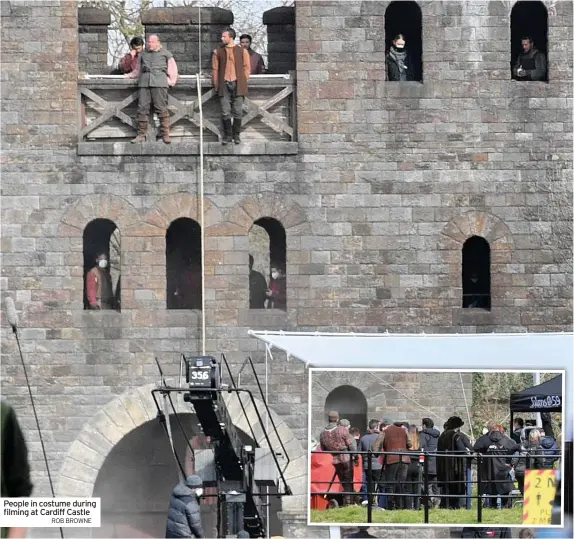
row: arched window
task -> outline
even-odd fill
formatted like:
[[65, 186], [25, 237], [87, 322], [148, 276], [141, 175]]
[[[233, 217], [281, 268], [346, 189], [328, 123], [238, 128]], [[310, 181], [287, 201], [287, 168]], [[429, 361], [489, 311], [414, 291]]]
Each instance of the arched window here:
[[[548, 70], [547, 66], [548, 54], [548, 14], [545, 5], [539, 1], [528, 0], [516, 2], [511, 11], [511, 75], [513, 79], [525, 81], [530, 80], [537, 80], [548, 81]], [[523, 72], [516, 71], [522, 65]], [[524, 49], [529, 49], [527, 53]]]
[[[391, 2], [386, 9], [385, 14], [385, 50], [387, 54], [387, 80], [396, 80], [389, 76], [389, 71], [396, 62], [389, 59], [389, 52], [395, 38], [400, 34], [404, 37], [408, 60], [405, 64], [407, 68], [406, 72], [407, 76], [407, 80], [413, 80], [422, 82], [423, 78], [422, 45], [422, 13], [417, 2], [400, 0]], [[412, 75], [408, 75], [409, 70], [412, 71]]]
[[367, 428], [367, 402], [365, 396], [360, 390], [353, 386], [347, 385], [343, 385], [332, 390], [326, 398], [324, 410], [326, 421], [330, 411], [338, 411], [340, 419], [346, 419], [350, 421], [351, 427], [355, 427], [359, 428], [361, 432], [365, 432]]
[[285, 230], [280, 222], [273, 218], [265, 217], [256, 221], [249, 231], [249, 284], [250, 288], [249, 301], [251, 309], [260, 309], [269, 308], [286, 310], [286, 237]]
[[201, 243], [201, 228], [197, 222], [188, 218], [179, 218], [171, 223], [166, 234], [166, 274], [167, 288], [166, 292], [167, 304], [167, 309], [201, 309], [202, 304]]
[[490, 247], [488, 243], [483, 237], [473, 236], [467, 239], [462, 248], [462, 276], [463, 298], [463, 308], [478, 308], [490, 310], [491, 306], [491, 294], [490, 253]]
[[91, 310], [121, 309], [121, 253], [120, 232], [113, 221], [106, 219], [95, 219], [85, 227], [83, 235], [84, 273], [84, 308]]

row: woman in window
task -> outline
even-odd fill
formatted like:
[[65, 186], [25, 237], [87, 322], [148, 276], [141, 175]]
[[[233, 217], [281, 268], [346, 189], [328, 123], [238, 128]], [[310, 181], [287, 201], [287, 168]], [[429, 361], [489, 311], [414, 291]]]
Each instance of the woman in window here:
[[388, 81], [410, 81], [414, 80], [414, 74], [412, 64], [406, 46], [406, 42], [403, 34], [398, 34], [393, 40], [392, 45], [386, 56], [387, 74]]

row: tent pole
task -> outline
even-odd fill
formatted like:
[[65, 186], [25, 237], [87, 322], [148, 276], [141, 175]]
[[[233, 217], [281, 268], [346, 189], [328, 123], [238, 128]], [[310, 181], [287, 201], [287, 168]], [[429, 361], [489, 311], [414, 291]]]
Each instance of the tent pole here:
[[[540, 372], [535, 372], [533, 373], [534, 381], [534, 385], [536, 386], [540, 385]], [[541, 415], [540, 413], [536, 413], [536, 426], [539, 430], [542, 426], [542, 422]]]

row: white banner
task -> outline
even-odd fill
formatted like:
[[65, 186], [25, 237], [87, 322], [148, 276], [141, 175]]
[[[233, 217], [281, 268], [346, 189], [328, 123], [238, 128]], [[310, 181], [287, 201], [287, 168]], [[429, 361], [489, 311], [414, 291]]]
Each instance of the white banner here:
[[43, 527], [101, 527], [101, 498], [48, 498], [32, 497], [30, 498], [0, 498], [0, 527], [23, 527], [28, 528]]

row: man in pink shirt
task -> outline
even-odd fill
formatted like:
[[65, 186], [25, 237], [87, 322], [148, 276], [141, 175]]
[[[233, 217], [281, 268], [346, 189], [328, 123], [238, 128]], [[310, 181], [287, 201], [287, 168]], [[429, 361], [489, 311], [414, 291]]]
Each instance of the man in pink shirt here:
[[139, 79], [138, 118], [138, 135], [131, 143], [144, 142], [147, 138], [150, 108], [153, 104], [153, 106], [160, 120], [161, 135], [164, 143], [171, 143], [169, 131], [168, 89], [176, 84], [178, 76], [177, 65], [171, 52], [162, 47], [159, 37], [154, 34], [147, 37], [147, 48], [139, 55], [135, 69], [124, 76], [130, 79]]

